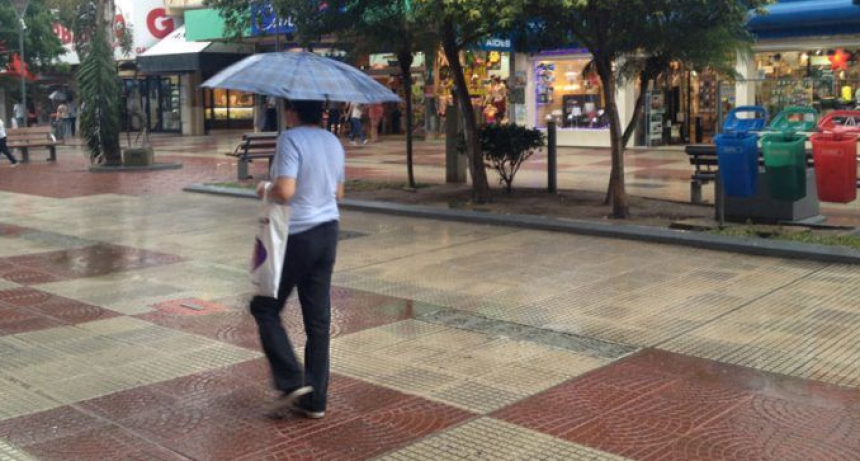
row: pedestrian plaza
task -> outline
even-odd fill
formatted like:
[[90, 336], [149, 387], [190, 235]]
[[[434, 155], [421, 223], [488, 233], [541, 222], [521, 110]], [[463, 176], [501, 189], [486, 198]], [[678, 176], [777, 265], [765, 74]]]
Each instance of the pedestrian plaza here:
[[[183, 162], [182, 170], [140, 173], [90, 173], [77, 145], [62, 147], [56, 164], [39, 159], [13, 170], [0, 165], [0, 460], [9, 461], [541, 460], [582, 461], [857, 461], [860, 453], [860, 270], [854, 266], [758, 257], [628, 241], [344, 211], [332, 296], [332, 379], [328, 414], [323, 420], [265, 418], [265, 410], [275, 396], [248, 303], [251, 291], [247, 270], [258, 208], [252, 200], [183, 193], [188, 184], [233, 181], [236, 161], [222, 155], [235, 145], [235, 136], [197, 138], [156, 137], [159, 159]], [[682, 151], [635, 151], [630, 166], [631, 194], [688, 201], [689, 166]], [[378, 145], [348, 149], [348, 178], [403, 180], [400, 140], [389, 139]], [[607, 150], [563, 149], [559, 157], [561, 187], [602, 190], [608, 170]], [[424, 183], [444, 180], [444, 143], [426, 142], [417, 147], [418, 178]], [[299, 348], [305, 340], [297, 300], [291, 299], [283, 315], [291, 338]], [[541, 188], [545, 166], [539, 158], [522, 175], [523, 184]], [[836, 219], [850, 220], [856, 209], [842, 207], [829, 210]], [[252, 170], [260, 175], [266, 167], [258, 161]]]

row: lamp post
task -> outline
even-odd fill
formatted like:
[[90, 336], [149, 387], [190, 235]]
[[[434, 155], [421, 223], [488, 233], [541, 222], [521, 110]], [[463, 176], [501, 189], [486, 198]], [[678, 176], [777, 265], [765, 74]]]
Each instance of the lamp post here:
[[[29, 4], [29, 0], [10, 0], [11, 3], [17, 15], [19, 32], [19, 56], [21, 64], [21, 83], [21, 103], [25, 111], [27, 111], [27, 98], [25, 54], [24, 39], [24, 33], [26, 29], [26, 25], [24, 18]], [[26, 124], [26, 117], [25, 115], [25, 126]]]

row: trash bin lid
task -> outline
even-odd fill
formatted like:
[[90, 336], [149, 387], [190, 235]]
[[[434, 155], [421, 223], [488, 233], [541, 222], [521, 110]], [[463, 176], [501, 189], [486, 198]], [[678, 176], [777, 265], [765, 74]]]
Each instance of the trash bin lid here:
[[[737, 132], [740, 133], [763, 130], [767, 124], [769, 115], [766, 109], [760, 106], [742, 106], [736, 108], [729, 112], [723, 126], [723, 131], [727, 133]], [[753, 117], [739, 117], [739, 114], [753, 114]]]
[[818, 119], [818, 111], [811, 107], [797, 106], [788, 107], [777, 115], [772, 121], [768, 128], [770, 131], [793, 132], [812, 132], [816, 130]]

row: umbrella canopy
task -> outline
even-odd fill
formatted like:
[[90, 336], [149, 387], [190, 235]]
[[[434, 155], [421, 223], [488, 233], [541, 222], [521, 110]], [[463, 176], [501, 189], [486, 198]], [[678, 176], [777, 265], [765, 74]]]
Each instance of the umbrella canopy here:
[[399, 102], [397, 95], [358, 69], [344, 63], [307, 52], [279, 52], [252, 55], [227, 68], [203, 83], [202, 87], [235, 90], [295, 100], [309, 100], [365, 103], [390, 102]]

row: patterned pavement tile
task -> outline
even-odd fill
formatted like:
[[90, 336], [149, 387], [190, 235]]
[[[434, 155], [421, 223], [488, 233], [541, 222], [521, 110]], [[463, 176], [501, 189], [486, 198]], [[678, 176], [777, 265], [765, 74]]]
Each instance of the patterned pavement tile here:
[[481, 418], [431, 437], [380, 458], [380, 461], [421, 461], [425, 460], [444, 461], [466, 460], [483, 461], [525, 461], [530, 460], [553, 461], [629, 461], [624, 458], [565, 441], [498, 420], [487, 418]]
[[850, 390], [734, 366], [650, 349], [496, 413], [496, 417], [567, 440], [641, 461], [708, 460], [744, 460], [775, 461], [787, 459], [817, 459], [848, 460], [860, 457], [860, 443], [856, 443], [859, 426], [855, 411], [860, 408], [860, 396]]
[[337, 338], [333, 343], [333, 369], [340, 373], [394, 389], [483, 414], [499, 409], [542, 391], [608, 362], [531, 342], [520, 341], [413, 320], [395, 323]]
[[14, 446], [0, 439], [0, 460], [5, 461], [38, 461], [33, 457]]
[[65, 279], [92, 277], [120, 272], [178, 263], [182, 259], [175, 256], [108, 244], [99, 244], [88, 247], [71, 249], [67, 250], [4, 258], [0, 260], [22, 268], [40, 271]]

